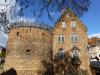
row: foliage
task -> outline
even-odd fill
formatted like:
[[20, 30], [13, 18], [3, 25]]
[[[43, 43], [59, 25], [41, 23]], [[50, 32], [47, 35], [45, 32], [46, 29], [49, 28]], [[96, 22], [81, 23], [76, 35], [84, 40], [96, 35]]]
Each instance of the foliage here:
[[[19, 16], [21, 17], [26, 15], [29, 16], [30, 14], [31, 12], [32, 16], [31, 14], [31, 19], [32, 17], [35, 18], [36, 21], [43, 22], [47, 22], [45, 23], [46, 25], [48, 21], [49, 25], [51, 23], [53, 25], [58, 18], [60, 18], [57, 16], [60, 16], [65, 11], [71, 10], [76, 16], [81, 17], [88, 9], [90, 4], [90, 0], [13, 0], [9, 0], [10, 1], [8, 5], [5, 5], [9, 7], [12, 3], [13, 3], [13, 6], [11, 8], [9, 11], [11, 18], [15, 18]], [[9, 27], [7, 27], [9, 22], [7, 19], [7, 16], [5, 16], [5, 18], [0, 20], [0, 23], [3, 27], [6, 33], [7, 32], [9, 32], [6, 30], [9, 30]], [[5, 0], [5, 2], [9, 1], [7, 0]], [[55, 22], [53, 24], [51, 22]], [[14, 1], [15, 1], [14, 4], [13, 2]], [[19, 7], [19, 8], [17, 7], [18, 5]], [[4, 11], [6, 10], [4, 9], [3, 9]], [[29, 14], [27, 14], [28, 12]], [[49, 22], [48, 20], [49, 18]]]
[[7, 52], [1, 52], [0, 57], [5, 57], [6, 53]]
[[64, 9], [66, 11], [68, 9], [72, 10], [76, 15], [80, 17], [81, 16], [85, 13], [83, 12], [86, 12], [87, 11], [90, 4], [90, 1], [88, 0], [16, 0], [16, 2], [18, 2], [21, 8], [19, 12], [21, 12], [18, 14], [23, 15], [23, 13], [24, 9], [29, 8], [31, 8], [31, 10], [33, 13], [33, 15], [38, 16], [40, 16], [44, 14], [44, 11], [47, 11], [49, 18], [50, 16], [50, 12], [57, 12], [61, 13]]

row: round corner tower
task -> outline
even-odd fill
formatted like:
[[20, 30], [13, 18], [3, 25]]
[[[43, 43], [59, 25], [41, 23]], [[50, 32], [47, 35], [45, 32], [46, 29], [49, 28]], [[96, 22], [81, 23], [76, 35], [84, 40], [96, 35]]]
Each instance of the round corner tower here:
[[4, 66], [4, 70], [6, 71], [12, 68], [16, 70], [17, 74], [18, 75], [39, 75], [43, 74], [46, 70], [46, 68], [44, 62], [44, 61], [47, 62], [51, 62], [51, 54], [50, 56], [52, 49], [52, 28], [45, 25], [38, 24], [34, 23], [25, 22], [21, 21], [21, 22], [12, 23], [10, 27], [10, 31], [8, 35], [7, 51], [6, 55], [6, 59], [5, 61], [6, 61]]

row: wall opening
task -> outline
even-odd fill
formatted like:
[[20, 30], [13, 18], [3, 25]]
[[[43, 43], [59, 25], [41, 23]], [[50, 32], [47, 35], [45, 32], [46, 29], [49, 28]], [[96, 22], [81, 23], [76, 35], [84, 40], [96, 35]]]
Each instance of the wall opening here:
[[19, 32], [17, 32], [17, 36], [19, 36]]
[[29, 55], [31, 54], [31, 50], [29, 48], [27, 51], [26, 49], [26, 54]]

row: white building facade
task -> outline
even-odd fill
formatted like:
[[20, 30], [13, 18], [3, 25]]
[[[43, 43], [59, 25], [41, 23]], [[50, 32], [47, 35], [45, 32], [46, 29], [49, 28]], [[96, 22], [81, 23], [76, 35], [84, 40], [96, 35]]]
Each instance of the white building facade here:
[[100, 61], [100, 38], [94, 37], [88, 40], [90, 41], [88, 42], [89, 46], [89, 53], [90, 61]]

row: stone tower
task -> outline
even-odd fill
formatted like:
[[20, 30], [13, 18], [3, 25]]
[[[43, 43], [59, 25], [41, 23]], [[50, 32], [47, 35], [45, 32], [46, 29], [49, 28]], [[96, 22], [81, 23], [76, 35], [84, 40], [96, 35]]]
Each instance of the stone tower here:
[[56, 23], [55, 28], [54, 26], [53, 37], [53, 51], [54, 67], [55, 75], [68, 75], [66, 74], [71, 75], [91, 75], [90, 69], [89, 66], [89, 62], [87, 45], [88, 45], [87, 33], [87, 29], [77, 17], [70, 11], [66, 12], [65, 12]]
[[40, 75], [44, 74], [47, 70], [47, 68], [46, 64], [51, 62], [51, 58], [52, 44], [52, 28], [49, 26], [39, 24], [35, 23], [31, 23], [22, 21], [20, 22], [16, 22], [11, 24], [10, 31], [8, 36], [9, 38], [8, 37], [7, 52], [5, 61], [4, 70], [6, 71], [12, 68], [16, 70], [17, 74], [18, 75]]

